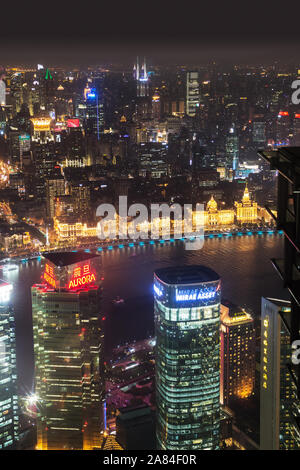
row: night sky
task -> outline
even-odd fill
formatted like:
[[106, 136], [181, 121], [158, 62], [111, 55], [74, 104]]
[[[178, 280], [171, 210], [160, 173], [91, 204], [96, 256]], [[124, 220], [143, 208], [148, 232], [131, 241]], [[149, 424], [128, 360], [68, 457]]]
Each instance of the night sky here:
[[300, 61], [300, 21], [299, 8], [286, 1], [279, 4], [265, 0], [248, 2], [227, 2], [213, 1], [208, 2], [189, 0], [177, 2], [149, 0], [135, 0], [104, 2], [110, 4], [102, 6], [102, 2], [68, 2], [68, 7], [57, 1], [12, 3], [1, 6], [0, 39], [0, 63], [41, 63], [70, 65], [112, 63], [131, 64], [136, 54], [145, 55], [157, 64], [206, 63], [215, 60], [219, 62], [268, 63], [277, 60], [288, 63]]

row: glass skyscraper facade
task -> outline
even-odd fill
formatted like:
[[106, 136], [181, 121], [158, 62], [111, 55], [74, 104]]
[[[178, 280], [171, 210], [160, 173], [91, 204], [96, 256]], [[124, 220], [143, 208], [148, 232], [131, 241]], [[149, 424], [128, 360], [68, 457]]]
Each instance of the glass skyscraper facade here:
[[37, 398], [37, 449], [46, 450], [89, 450], [100, 448], [103, 428], [104, 377], [103, 367], [103, 320], [101, 312], [101, 280], [96, 263], [99, 257], [85, 253], [53, 253], [45, 256], [45, 268], [43, 278], [44, 283], [32, 286], [32, 300], [35, 370], [35, 391]]
[[10, 297], [12, 289], [12, 285], [1, 280], [0, 283], [0, 449], [8, 449], [15, 448], [19, 437], [19, 410], [17, 386], [16, 351], [15, 336], [14, 312], [10, 304]]
[[156, 344], [156, 383], [157, 425], [156, 432], [158, 449], [178, 450], [219, 449], [220, 401], [220, 350], [219, 343], [221, 284], [219, 276], [212, 269], [202, 266], [185, 266], [159, 269], [154, 273], [154, 297]]
[[261, 351], [260, 384], [260, 450], [300, 450], [300, 432], [299, 428], [300, 412], [300, 401], [297, 395], [297, 388], [292, 367], [292, 349], [290, 333], [292, 316], [291, 311], [291, 303], [285, 300], [266, 298], [262, 298], [261, 317]]

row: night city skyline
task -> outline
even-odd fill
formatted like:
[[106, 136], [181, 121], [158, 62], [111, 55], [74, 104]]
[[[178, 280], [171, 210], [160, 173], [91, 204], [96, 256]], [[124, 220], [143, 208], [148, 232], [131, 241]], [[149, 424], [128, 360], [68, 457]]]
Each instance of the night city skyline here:
[[0, 451], [25, 451], [34, 458], [36, 452], [94, 458], [102, 464], [135, 466], [145, 464], [200, 464], [205, 449], [213, 456], [235, 451], [300, 450], [300, 223], [300, 47], [297, 14], [288, 8], [265, 4], [200, 4], [192, 1], [182, 5], [133, 2], [129, 4], [64, 6], [55, 4], [6, 6], [0, 31]]

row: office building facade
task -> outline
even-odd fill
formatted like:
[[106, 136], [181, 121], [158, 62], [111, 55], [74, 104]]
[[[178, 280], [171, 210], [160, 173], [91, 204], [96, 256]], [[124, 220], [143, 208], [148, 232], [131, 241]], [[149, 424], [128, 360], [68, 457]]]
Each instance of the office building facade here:
[[13, 287], [11, 284], [1, 280], [0, 283], [0, 449], [14, 449], [17, 445], [19, 437], [19, 410], [17, 384], [16, 351], [14, 316], [14, 312], [10, 303], [10, 299]]
[[185, 267], [158, 269], [154, 275], [154, 296], [156, 343], [156, 379], [157, 425], [156, 432], [158, 449], [178, 450], [219, 449], [220, 389], [220, 354], [219, 341], [221, 285], [219, 276], [209, 268], [202, 266], [187, 266]]
[[253, 395], [255, 383], [255, 370], [256, 366], [255, 359], [255, 334], [254, 321], [251, 315], [243, 309], [226, 301], [222, 301], [221, 310], [220, 344], [221, 354], [221, 383], [220, 394], [221, 404], [230, 406], [234, 399], [246, 399]]
[[41, 284], [32, 286], [32, 302], [35, 364], [35, 391], [37, 398], [37, 449], [47, 450], [66, 449], [92, 450], [100, 447], [103, 425], [104, 380], [103, 371], [103, 324], [101, 310], [101, 283], [97, 256], [86, 253], [54, 253], [45, 255], [45, 266]]
[[299, 427], [300, 417], [300, 401], [297, 395], [297, 386], [291, 369], [292, 361], [292, 346], [290, 341], [291, 305], [289, 301], [266, 298], [262, 298], [261, 311], [261, 361], [260, 406], [260, 449], [265, 450], [300, 450], [300, 431]]

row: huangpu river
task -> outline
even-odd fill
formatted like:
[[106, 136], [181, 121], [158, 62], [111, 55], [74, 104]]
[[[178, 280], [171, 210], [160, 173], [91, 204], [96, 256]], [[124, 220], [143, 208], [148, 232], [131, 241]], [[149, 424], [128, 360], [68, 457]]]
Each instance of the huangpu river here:
[[[142, 339], [154, 333], [153, 310], [153, 273], [155, 269], [174, 265], [203, 264], [215, 270], [222, 277], [222, 296], [240, 305], [250, 308], [255, 316], [259, 318], [261, 297], [264, 296], [288, 298], [287, 293], [283, 290], [281, 281], [271, 263], [270, 258], [281, 257], [283, 248], [283, 235], [267, 233], [261, 235], [206, 238], [202, 250], [186, 250], [182, 241], [168, 242], [163, 244], [118, 248], [100, 252], [104, 277], [103, 308], [102, 314], [106, 316], [105, 348], [108, 358], [112, 348], [129, 341]], [[18, 371], [20, 394], [25, 395], [32, 391], [33, 383], [33, 352], [31, 298], [30, 289], [34, 283], [40, 282], [42, 267], [42, 261], [36, 259], [19, 263], [19, 269], [0, 274], [1, 277], [14, 285], [12, 301], [15, 309]], [[124, 304], [116, 305], [111, 301], [118, 296], [124, 300]]]

